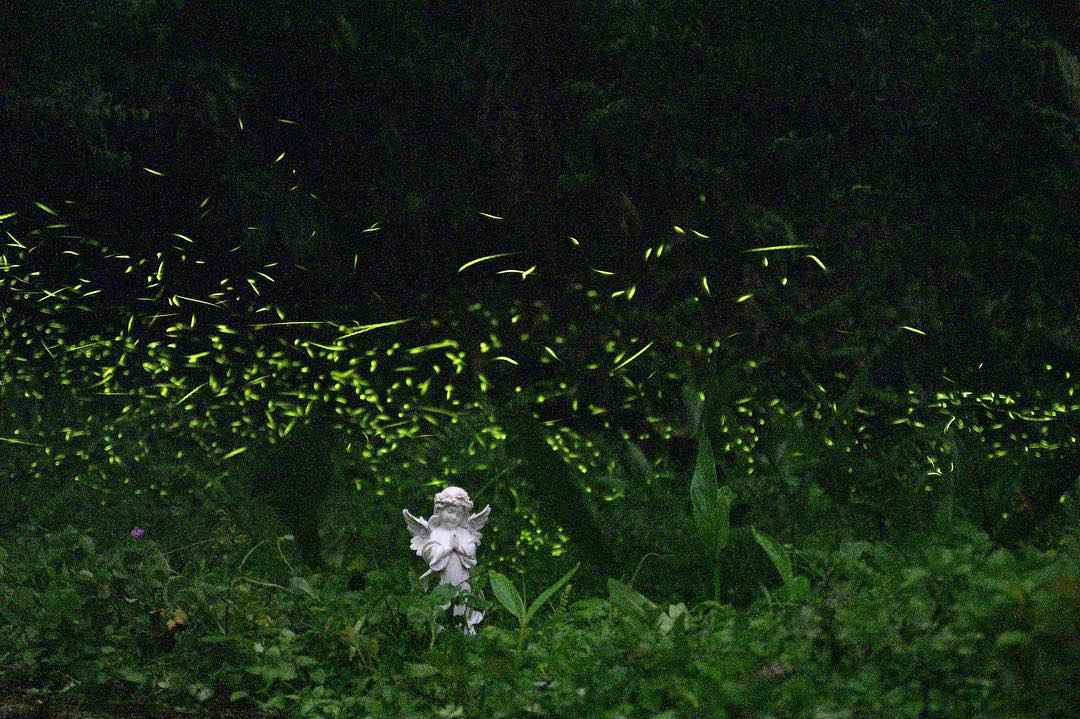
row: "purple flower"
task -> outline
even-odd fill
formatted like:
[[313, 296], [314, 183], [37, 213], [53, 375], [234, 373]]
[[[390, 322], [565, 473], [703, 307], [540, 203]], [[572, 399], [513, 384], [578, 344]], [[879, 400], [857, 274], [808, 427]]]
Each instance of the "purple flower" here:
[[132, 539], [137, 540], [142, 539], [145, 535], [145, 529], [140, 527], [136, 527], [131, 530], [130, 536], [131, 534]]

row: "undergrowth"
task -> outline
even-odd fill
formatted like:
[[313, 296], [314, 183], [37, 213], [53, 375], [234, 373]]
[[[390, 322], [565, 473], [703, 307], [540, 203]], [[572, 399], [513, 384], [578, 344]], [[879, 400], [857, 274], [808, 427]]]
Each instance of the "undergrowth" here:
[[[422, 590], [406, 557], [358, 557], [369, 569], [363, 591], [348, 591], [342, 571], [300, 572], [286, 538], [255, 549], [238, 528], [219, 528], [216, 536], [183, 544], [142, 533], [92, 533], [70, 526], [49, 530], [23, 523], [0, 547], [0, 666], [10, 682], [73, 684], [84, 701], [190, 709], [229, 704], [254, 706], [264, 713], [315, 716], [871, 717], [1075, 716], [1080, 706], [1067, 688], [1080, 680], [1080, 541], [1071, 534], [1047, 549], [1001, 550], [969, 522], [938, 527], [935, 541], [895, 543], [848, 539], [828, 549], [789, 548], [796, 574], [809, 580], [809, 592], [801, 596], [784, 586], [758, 590], [745, 610], [722, 601], [654, 602], [634, 589], [634, 577], [608, 578], [606, 593], [583, 595], [571, 585], [541, 609], [522, 638], [513, 617], [489, 598], [480, 634], [465, 638], [439, 607], [440, 598]], [[473, 587], [489, 586], [482, 570]], [[532, 597], [544, 587], [527, 586]]]

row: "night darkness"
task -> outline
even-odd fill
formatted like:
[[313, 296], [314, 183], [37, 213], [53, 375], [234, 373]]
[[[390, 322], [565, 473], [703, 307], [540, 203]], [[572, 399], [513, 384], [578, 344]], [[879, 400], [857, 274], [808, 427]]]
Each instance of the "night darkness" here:
[[[1075, 717], [1055, 688], [1078, 679], [1076, 535], [1080, 467], [1074, 391], [1080, 364], [1080, 41], [1077, 3], [836, 2], [799, 7], [783, 4], [569, 0], [534, 3], [389, 1], [48, 0], [10, 3], [0, 18], [14, 33], [0, 54], [0, 582], [19, 588], [0, 600], [0, 671], [20, 687], [64, 676], [112, 701], [134, 687], [178, 703], [250, 701], [252, 711], [308, 711], [328, 695], [326, 715], [443, 716], [798, 716], [965, 716], [965, 706]], [[399, 514], [455, 483], [492, 508], [478, 563], [535, 597], [580, 562], [572, 583], [536, 616], [565, 627], [549, 636], [518, 622], [504, 588], [489, 596], [485, 632], [460, 646], [435, 638]], [[469, 682], [490, 673], [491, 699]]]

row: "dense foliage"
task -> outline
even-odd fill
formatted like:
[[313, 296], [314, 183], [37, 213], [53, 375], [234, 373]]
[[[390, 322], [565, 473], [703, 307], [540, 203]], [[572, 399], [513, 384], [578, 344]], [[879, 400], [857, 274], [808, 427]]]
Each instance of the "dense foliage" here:
[[[0, 119], [11, 132], [0, 232], [0, 675], [58, 701], [142, 703], [316, 716], [1001, 716], [1070, 717], [1079, 709], [1063, 689], [1080, 679], [1079, 454], [1075, 424], [1078, 130], [1080, 78], [1065, 74], [1080, 47], [1051, 11], [981, 2], [840, 2], [800, 8], [600, 0], [470, 8], [427, 2], [225, 3], [221, 1], [37, 2], [4, 63]], [[399, 511], [427, 507], [436, 488], [453, 483], [496, 508], [483, 540], [477, 601], [489, 613], [478, 637], [460, 637], [415, 577]]]

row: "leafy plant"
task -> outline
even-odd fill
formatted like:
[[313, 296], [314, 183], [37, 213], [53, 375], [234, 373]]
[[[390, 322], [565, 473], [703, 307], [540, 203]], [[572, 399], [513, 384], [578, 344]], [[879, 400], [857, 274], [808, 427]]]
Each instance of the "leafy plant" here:
[[806, 596], [809, 591], [809, 580], [805, 577], [795, 577], [791, 559], [783, 547], [778, 542], [751, 526], [751, 533], [757, 543], [767, 555], [784, 582], [784, 589], [790, 599], [797, 600]]
[[[716, 466], [708, 436], [702, 429], [699, 433], [699, 443], [695, 466], [691, 481], [690, 491], [693, 515], [698, 535], [704, 549], [703, 554], [708, 558], [710, 566], [714, 565], [719, 554], [728, 544], [730, 528], [730, 511], [735, 498], [733, 490], [728, 485], [718, 486]], [[713, 576], [715, 592], [718, 577], [714, 570]]]
[[525, 599], [517, 590], [509, 579], [500, 573], [494, 571], [490, 573], [490, 584], [493, 592], [499, 603], [519, 621], [519, 641], [523, 641], [529, 623], [539, 609], [567, 583], [580, 567], [580, 562], [554, 583], [546, 589], [526, 608]]

